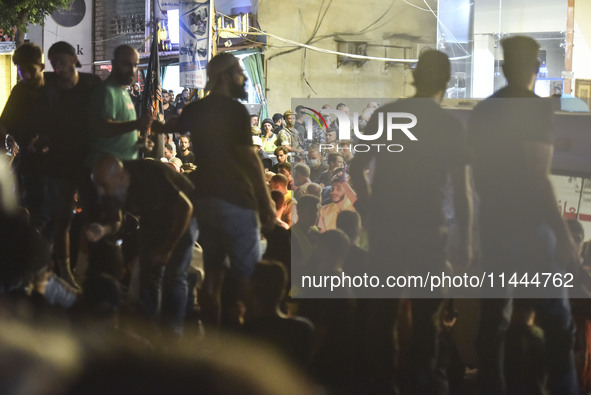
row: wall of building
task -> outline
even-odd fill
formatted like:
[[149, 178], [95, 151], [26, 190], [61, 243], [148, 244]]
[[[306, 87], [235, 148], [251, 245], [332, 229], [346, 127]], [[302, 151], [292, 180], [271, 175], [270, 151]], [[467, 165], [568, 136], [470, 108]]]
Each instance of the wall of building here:
[[[381, 57], [404, 57], [402, 50], [386, 49], [383, 45], [403, 44], [410, 45], [411, 41], [427, 43], [435, 47], [436, 20], [432, 14], [413, 7], [400, 0], [369, 0], [362, 2], [351, 0], [328, 1], [304, 0], [297, 2], [282, 0], [265, 0], [258, 3], [258, 16], [261, 29], [286, 39], [306, 43], [311, 37], [322, 38], [310, 45], [333, 50], [338, 50], [333, 35], [340, 33], [357, 33], [377, 20], [376, 24], [362, 34], [370, 44], [366, 55]], [[295, 47], [270, 37], [264, 54], [266, 58], [267, 92], [270, 113], [282, 112], [291, 107], [291, 98], [323, 98], [372, 97], [377, 98], [409, 96], [414, 92], [410, 70], [402, 65], [395, 65], [385, 70], [385, 63], [381, 61], [369, 61], [360, 67], [345, 65], [337, 68], [337, 56], [301, 49], [288, 53], [281, 53]], [[324, 12], [320, 5], [331, 3], [316, 33], [314, 30], [319, 13]], [[405, 33], [409, 37], [405, 40], [387, 38], [392, 35]], [[436, 2], [431, 0], [430, 5], [436, 10]]]
[[12, 53], [6, 53], [4, 54], [0, 54], [0, 113], [1, 113], [9, 96], [13, 86], [16, 84], [17, 78], [17, 70], [12, 61]]
[[575, 0], [575, 22], [573, 56], [573, 71], [575, 79], [591, 79], [591, 0]]

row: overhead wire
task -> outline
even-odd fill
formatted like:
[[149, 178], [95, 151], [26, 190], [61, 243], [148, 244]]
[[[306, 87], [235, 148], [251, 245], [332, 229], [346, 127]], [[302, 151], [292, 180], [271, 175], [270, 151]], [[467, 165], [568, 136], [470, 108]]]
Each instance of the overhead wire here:
[[[264, 35], [286, 43], [294, 45], [314, 51], [328, 54], [341, 55], [356, 59], [375, 60], [408, 63], [416, 63], [419, 59], [407, 59], [391, 58], [362, 55], [346, 53], [317, 47], [280, 37], [271, 33], [259, 31], [261, 30], [254, 28], [252, 29], [259, 30], [258, 32], [238, 32], [238, 33], [258, 35]], [[450, 58], [450, 60], [456, 60], [468, 58], [471, 55]], [[236, 32], [235, 30], [219, 29], [222, 31], [229, 31]]]
[[459, 43], [457, 39], [453, 34], [445, 25], [441, 20], [437, 14], [436, 14], [428, 3], [427, 0], [423, 0], [423, 1], [437, 21], [446, 34], [448, 34], [450, 38], [455, 42], [451, 44], [453, 44], [457, 45], [466, 55], [470, 55], [470, 53]]

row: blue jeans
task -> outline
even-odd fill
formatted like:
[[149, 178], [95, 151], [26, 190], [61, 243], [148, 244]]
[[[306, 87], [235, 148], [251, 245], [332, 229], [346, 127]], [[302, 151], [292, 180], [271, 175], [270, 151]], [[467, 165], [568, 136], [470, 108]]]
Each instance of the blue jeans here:
[[221, 199], [208, 197], [199, 199], [196, 205], [197, 216], [201, 233], [199, 241], [203, 249], [203, 259], [206, 272], [209, 268], [223, 266], [228, 257], [231, 269], [239, 278], [249, 278], [253, 272], [255, 264], [261, 259], [260, 238], [260, 228], [256, 211], [231, 204]]
[[[545, 223], [541, 223], [534, 227], [502, 233], [487, 234], [484, 227], [482, 233], [482, 247], [485, 270], [510, 273], [515, 272], [562, 272], [556, 259], [556, 240], [552, 229]], [[548, 372], [548, 387], [551, 394], [578, 394], [578, 387], [574, 362], [573, 348], [574, 342], [574, 327], [566, 288], [556, 288], [548, 294], [547, 299], [532, 299], [531, 303], [536, 312], [537, 320], [544, 331], [546, 346], [546, 365]], [[479, 374], [480, 388], [483, 394], [505, 394], [504, 365], [504, 337], [510, 321], [512, 310], [512, 297], [519, 297], [508, 287], [505, 297], [495, 299], [483, 299], [481, 303], [481, 315], [477, 340], [477, 350], [479, 357]]]
[[198, 235], [197, 219], [192, 217], [187, 230], [181, 237], [173, 251], [169, 263], [165, 266], [154, 264], [150, 257], [140, 254], [140, 300], [155, 321], [160, 314], [160, 321], [166, 329], [171, 329], [177, 334], [181, 335], [186, 312], [188, 290], [187, 279], [187, 270], [190, 266], [194, 245]]

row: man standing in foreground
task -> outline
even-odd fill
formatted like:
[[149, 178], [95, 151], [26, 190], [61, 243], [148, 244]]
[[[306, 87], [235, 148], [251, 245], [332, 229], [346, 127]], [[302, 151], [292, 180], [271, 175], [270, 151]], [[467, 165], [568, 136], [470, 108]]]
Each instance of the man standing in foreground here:
[[[509, 84], [475, 107], [469, 123], [469, 136], [472, 150], [475, 185], [480, 198], [480, 227], [484, 269], [506, 274], [534, 272], [562, 273], [568, 264], [577, 261], [578, 253], [557, 207], [549, 176], [553, 151], [551, 103], [540, 99], [533, 91], [539, 65], [538, 57], [539, 45], [530, 37], [516, 36], [502, 40], [504, 56], [503, 71]], [[546, 299], [532, 299], [531, 306], [536, 312], [536, 319], [544, 331], [546, 343], [548, 386], [551, 394], [578, 394], [573, 357], [573, 328], [566, 288], [544, 289]], [[532, 291], [523, 288], [514, 290], [506, 288], [502, 299], [483, 299], [477, 349], [480, 358], [479, 377], [482, 394], [496, 394], [516, 389], [504, 386], [504, 337], [511, 315], [511, 297], [517, 297], [514, 291]]]
[[[411, 113], [418, 121], [411, 131], [416, 140], [411, 140], [401, 132], [392, 135], [392, 143], [398, 143], [405, 148], [401, 153], [357, 153], [351, 167], [351, 174], [360, 204], [355, 206], [360, 212], [366, 211], [370, 245], [370, 271], [384, 278], [390, 275], [424, 275], [446, 270], [445, 237], [445, 223], [442, 210], [444, 195], [443, 191], [449, 177], [453, 186], [455, 217], [461, 239], [454, 264], [462, 272], [471, 260], [471, 238], [472, 206], [468, 177], [467, 156], [464, 131], [460, 122], [449, 113], [441, 109], [440, 103], [450, 77], [450, 61], [443, 52], [429, 50], [421, 55], [413, 75], [416, 92], [414, 97], [385, 105], [368, 122], [365, 134], [373, 134], [378, 129], [379, 117], [389, 113]], [[407, 381], [400, 384], [403, 393], [420, 394], [436, 394], [445, 392], [445, 386], [438, 381], [434, 370], [437, 356], [437, 327], [433, 318], [440, 306], [442, 296], [439, 289], [430, 293], [413, 290], [408, 295], [412, 296], [413, 331], [403, 374]], [[368, 296], [381, 298], [368, 303], [368, 323], [365, 332], [367, 346], [363, 348], [366, 373], [375, 393], [390, 393], [394, 386], [394, 346], [392, 333], [396, 322], [400, 291], [393, 289], [381, 293], [368, 289]], [[371, 197], [363, 173], [373, 159], [375, 163]], [[391, 143], [382, 137], [381, 143]]]
[[221, 300], [221, 291], [225, 273], [224, 261], [229, 258], [230, 268], [244, 291], [255, 265], [261, 256], [260, 245], [260, 224], [264, 227], [274, 226], [275, 213], [259, 159], [253, 150], [249, 115], [245, 107], [236, 100], [246, 98], [245, 86], [246, 78], [237, 59], [231, 54], [223, 53], [214, 57], [207, 66], [208, 83], [205, 89], [211, 92], [207, 97], [187, 105], [179, 118], [168, 121], [165, 130], [182, 133], [190, 130], [197, 168], [190, 176], [195, 185], [196, 209], [204, 256], [205, 276], [201, 301], [204, 321], [214, 325], [220, 324]]

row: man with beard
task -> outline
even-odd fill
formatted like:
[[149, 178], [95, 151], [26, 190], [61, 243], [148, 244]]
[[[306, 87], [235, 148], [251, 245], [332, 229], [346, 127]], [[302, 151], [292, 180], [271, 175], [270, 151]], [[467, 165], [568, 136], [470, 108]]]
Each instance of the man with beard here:
[[164, 120], [166, 121], [172, 117], [176, 115], [176, 108], [173, 103], [172, 105], [172, 100], [170, 95], [168, 91], [163, 91], [163, 110]]
[[318, 223], [318, 226], [321, 232], [337, 229], [336, 223], [338, 214], [343, 211], [355, 211], [354, 206], [353, 206], [356, 200], [356, 196], [354, 192], [346, 181], [344, 175], [339, 176], [335, 176], [331, 184], [331, 190], [330, 195], [332, 203], [322, 206]]
[[61, 41], [49, 47], [48, 58], [54, 71], [45, 73], [45, 90], [48, 98], [49, 116], [42, 135], [45, 139], [48, 147], [46, 169], [49, 178], [46, 198], [49, 206], [50, 229], [43, 229], [42, 233], [49, 240], [53, 239], [53, 250], [59, 275], [71, 284], [75, 285], [70, 268], [70, 223], [73, 216], [75, 191], [79, 190], [81, 197], [81, 203], [85, 204], [90, 186], [90, 169], [84, 167], [84, 161], [89, 151], [88, 130], [88, 111], [92, 93], [102, 83], [98, 77], [91, 74], [78, 72], [77, 68], [81, 66], [74, 47], [67, 42]]
[[185, 107], [191, 102], [191, 98], [189, 89], [185, 88], [182, 92], [181, 96], [177, 102], [176, 105], [176, 110], [178, 115], [180, 115]]
[[295, 116], [291, 111], [292, 110], [288, 110], [283, 114], [283, 118], [285, 121], [283, 128], [277, 134], [277, 138], [276, 145], [285, 147], [291, 152], [296, 152], [300, 154], [305, 153], [302, 147], [304, 143], [304, 138], [305, 136], [301, 134], [294, 128]]
[[181, 335], [187, 305], [187, 270], [190, 265], [194, 243], [197, 236], [197, 228], [196, 219], [192, 216], [193, 206], [189, 199], [194, 188], [190, 181], [164, 164], [158, 161], [128, 161], [122, 162], [113, 156], [108, 155], [99, 159], [93, 166], [93, 181], [102, 202], [101, 206], [106, 212], [105, 217], [111, 219], [101, 223], [97, 222], [90, 224], [86, 232], [88, 239], [95, 242], [106, 236], [115, 234], [121, 226], [121, 209], [140, 218], [139, 238], [140, 246], [140, 300], [154, 320], [160, 320], [164, 334]]
[[204, 256], [205, 276], [201, 301], [204, 321], [209, 324], [219, 325], [221, 316], [221, 293], [225, 272], [224, 262], [228, 256], [231, 270], [237, 280], [240, 294], [244, 295], [250, 277], [257, 262], [261, 257], [259, 219], [264, 229], [274, 226], [275, 213], [259, 159], [252, 148], [249, 113], [236, 99], [246, 99], [245, 83], [246, 77], [237, 59], [232, 54], [222, 53], [213, 58], [207, 65], [208, 82], [206, 88], [210, 93], [207, 97], [187, 105], [179, 118], [170, 120], [162, 130], [184, 133], [190, 130], [197, 168], [190, 176], [195, 185], [196, 207]]
[[91, 131], [90, 135], [91, 143], [91, 151], [86, 162], [90, 167], [98, 159], [104, 155], [109, 154], [123, 160], [129, 160], [136, 159], [138, 151], [137, 144], [138, 139], [137, 130], [144, 131], [152, 124], [152, 115], [145, 113], [138, 120], [133, 102], [126, 88], [134, 82], [137, 71], [137, 67], [139, 60], [139, 53], [132, 47], [128, 45], [122, 45], [115, 48], [111, 74], [93, 94], [90, 110]]
[[181, 136], [180, 139], [180, 144], [181, 152], [178, 156], [182, 161], [183, 164], [189, 163], [194, 164], [195, 162], [195, 156], [193, 152], [191, 150], [190, 137], [188, 136]]

